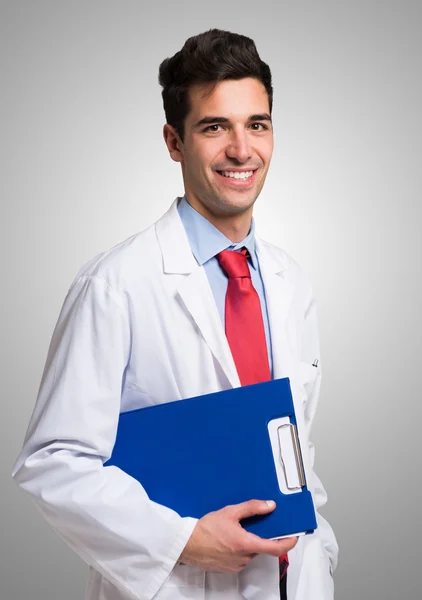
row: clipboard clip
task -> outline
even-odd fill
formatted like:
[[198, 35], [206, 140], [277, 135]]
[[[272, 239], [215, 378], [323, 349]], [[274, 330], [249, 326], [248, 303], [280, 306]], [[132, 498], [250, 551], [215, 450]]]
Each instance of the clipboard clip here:
[[[298, 437], [297, 426], [289, 422], [281, 424], [277, 428], [277, 435], [279, 447], [279, 459], [284, 472], [287, 488], [290, 490], [299, 490], [306, 485], [305, 475], [303, 461]], [[292, 465], [292, 455], [295, 459]]]

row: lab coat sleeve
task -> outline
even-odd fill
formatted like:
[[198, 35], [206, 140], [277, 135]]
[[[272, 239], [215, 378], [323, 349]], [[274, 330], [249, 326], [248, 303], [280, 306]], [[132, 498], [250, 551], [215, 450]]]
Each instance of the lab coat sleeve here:
[[[311, 290], [310, 299], [306, 308], [302, 342], [302, 353], [301, 360], [304, 367], [316, 372], [316, 376], [309, 379], [305, 386], [307, 397], [305, 404], [305, 422], [307, 430], [307, 436], [309, 440], [320, 394], [321, 380], [321, 366], [316, 304], [314, 295]], [[312, 468], [311, 475], [319, 534], [323, 543], [324, 548], [330, 560], [330, 569], [332, 574], [338, 563], [338, 545], [333, 531], [326, 519], [319, 514], [319, 509], [327, 503], [327, 494], [319, 478], [314, 471], [315, 455], [315, 448], [313, 443], [309, 441], [309, 454]], [[311, 366], [315, 359], [318, 359], [318, 367]]]
[[13, 470], [14, 479], [33, 499], [48, 522], [78, 555], [128, 596], [138, 600], [151, 600], [169, 576], [195, 527], [197, 519], [183, 518], [168, 508], [150, 501], [143, 487], [134, 479], [116, 467], [103, 467], [111, 454], [116, 435], [124, 373], [130, 352], [131, 328], [122, 293], [113, 289], [101, 278], [92, 275], [77, 277], [66, 297], [51, 342], [36, 404], [30, 422], [22, 450]]

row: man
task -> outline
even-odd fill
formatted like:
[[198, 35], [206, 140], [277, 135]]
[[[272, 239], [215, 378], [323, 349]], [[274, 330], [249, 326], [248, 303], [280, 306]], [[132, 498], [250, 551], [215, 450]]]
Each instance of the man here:
[[[248, 533], [238, 524], [241, 518], [273, 511], [272, 499], [253, 499], [206, 515], [201, 519], [183, 518], [168, 508], [152, 502], [140, 484], [115, 467], [103, 467], [112, 452], [120, 412], [235, 387], [253, 381], [290, 376], [308, 484], [317, 508], [326, 503], [325, 491], [313, 471], [314, 453], [308, 435], [316, 409], [321, 376], [319, 358], [315, 306], [311, 288], [299, 267], [285, 252], [259, 239], [254, 230], [253, 207], [265, 181], [273, 150], [271, 73], [267, 65], [260, 60], [252, 39], [213, 29], [187, 40], [182, 50], [159, 66], [167, 122], [163, 133], [171, 158], [181, 164], [185, 192], [157, 223], [89, 261], [77, 275], [67, 295], [52, 338], [37, 401], [14, 475], [21, 487], [31, 494], [45, 517], [67, 543], [90, 565], [87, 600], [247, 599], [270, 600], [286, 596], [291, 600], [328, 600], [333, 598], [332, 573], [337, 561], [337, 545], [329, 524], [318, 515], [318, 529], [313, 535], [283, 540], [265, 540]], [[235, 262], [242, 275], [231, 272]]]

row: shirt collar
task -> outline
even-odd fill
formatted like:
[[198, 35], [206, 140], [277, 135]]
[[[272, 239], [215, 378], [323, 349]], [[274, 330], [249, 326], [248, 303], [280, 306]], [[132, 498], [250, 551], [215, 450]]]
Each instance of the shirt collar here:
[[234, 243], [221, 233], [215, 226], [192, 207], [185, 196], [180, 201], [177, 208], [181, 219], [186, 231], [192, 251], [199, 265], [201, 266], [220, 252], [227, 249], [232, 250], [239, 250], [244, 247], [248, 250], [253, 268], [256, 270], [258, 266], [255, 244], [255, 225], [254, 218], [252, 217], [250, 230], [247, 236], [240, 242]]

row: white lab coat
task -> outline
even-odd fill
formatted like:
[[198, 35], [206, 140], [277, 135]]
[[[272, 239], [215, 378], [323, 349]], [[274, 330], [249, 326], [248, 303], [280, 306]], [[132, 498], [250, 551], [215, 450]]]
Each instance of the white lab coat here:
[[[49, 523], [76, 553], [90, 565], [86, 600], [279, 600], [277, 558], [259, 554], [239, 575], [206, 572], [176, 563], [197, 521], [192, 518], [183, 518], [168, 508], [150, 501], [142, 486], [116, 467], [102, 467], [112, 452], [120, 412], [239, 386], [239, 379], [205, 271], [194, 258], [174, 201], [167, 213], [151, 227], [90, 260], [77, 275], [67, 295], [52, 338], [36, 404], [21, 453], [12, 472], [19, 485], [30, 494]], [[310, 285], [297, 264], [282, 250], [256, 237], [257, 250], [267, 297], [275, 378], [290, 376], [307, 480], [317, 508], [326, 502], [326, 493], [313, 471], [314, 449], [308, 438], [318, 399], [321, 370], [310, 365], [319, 355], [315, 303]], [[289, 555], [288, 600], [329, 600], [333, 598], [332, 572], [337, 563], [337, 544], [329, 524], [318, 515], [319, 529], [312, 535], [301, 538]]]

